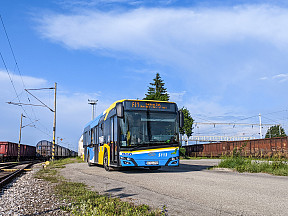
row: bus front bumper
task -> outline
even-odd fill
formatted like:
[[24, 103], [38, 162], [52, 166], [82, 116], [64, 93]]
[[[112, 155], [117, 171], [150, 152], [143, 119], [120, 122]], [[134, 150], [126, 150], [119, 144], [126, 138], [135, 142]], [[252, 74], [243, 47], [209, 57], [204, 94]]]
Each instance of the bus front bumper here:
[[121, 162], [121, 166], [126, 167], [130, 167], [134, 166], [141, 167], [161, 166], [179, 166], [179, 157], [172, 157], [168, 159], [148, 160], [147, 159], [145, 160], [141, 159], [135, 160], [133, 158], [127, 157], [122, 157], [120, 158]]

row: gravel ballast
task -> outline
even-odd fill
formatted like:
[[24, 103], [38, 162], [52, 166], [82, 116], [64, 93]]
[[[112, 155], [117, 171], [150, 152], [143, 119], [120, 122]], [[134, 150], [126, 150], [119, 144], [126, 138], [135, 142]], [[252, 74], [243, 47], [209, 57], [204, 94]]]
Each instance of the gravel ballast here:
[[69, 213], [64, 211], [60, 209], [61, 206], [65, 206], [68, 204], [61, 200], [54, 194], [54, 188], [53, 184], [43, 180], [34, 177], [35, 173], [41, 168], [41, 163], [33, 166], [32, 170], [21, 176], [6, 186], [1, 190], [0, 197], [0, 215], [39, 215], [70, 215]]

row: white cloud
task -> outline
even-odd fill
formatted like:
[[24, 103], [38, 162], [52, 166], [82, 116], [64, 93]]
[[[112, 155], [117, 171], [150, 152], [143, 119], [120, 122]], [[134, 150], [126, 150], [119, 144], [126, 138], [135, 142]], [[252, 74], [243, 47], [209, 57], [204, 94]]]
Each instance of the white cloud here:
[[24, 88], [34, 88], [43, 87], [44, 84], [45, 86], [47, 82], [45, 79], [28, 76], [22, 76], [9, 72], [10, 76], [10, 78], [6, 71], [0, 69], [0, 82], [1, 88], [0, 95], [0, 99], [6, 102], [10, 101], [14, 99], [14, 102], [18, 102], [18, 96], [20, 100], [21, 99], [26, 98], [24, 102], [28, 102], [26, 100], [27, 98], [25, 93], [24, 95]]
[[185, 102], [184, 106], [187, 107], [192, 115], [196, 114], [196, 115], [200, 116], [205, 115], [203, 116], [219, 115], [223, 116], [227, 113], [234, 111], [235, 114], [238, 111], [233, 107], [225, 107], [219, 104], [220, 103], [216, 100], [210, 99], [208, 100], [196, 98], [195, 97]]
[[237, 42], [247, 39], [253, 39], [270, 43], [280, 48], [288, 48], [288, 23], [286, 22], [288, 18], [288, 10], [276, 7], [260, 6], [250, 6], [248, 7], [238, 7], [223, 9], [154, 9], [142, 8], [125, 12], [111, 11], [113, 12], [87, 11], [69, 15], [60, 14], [44, 15], [39, 21], [39, 30], [44, 37], [63, 44], [72, 49], [94, 49], [98, 50], [105, 49], [119, 51], [129, 52], [140, 55], [148, 55], [152, 58], [169, 60], [176, 56], [189, 58], [190, 54], [195, 53], [193, 47], [197, 45], [217, 42], [228, 43], [232, 41]]
[[[12, 80], [17, 86], [20, 85], [22, 86], [22, 79], [23, 81], [27, 87], [38, 87], [45, 84], [46, 82], [47, 81], [41, 78], [37, 78], [29, 76], [22, 76], [14, 74], [10, 72], [9, 73]], [[0, 81], [3, 86], [6, 82], [6, 85], [8, 82], [9, 86], [11, 84], [9, 76], [7, 72], [3, 70], [0, 69]]]
[[271, 78], [278, 80], [279, 82], [283, 82], [288, 81], [288, 74], [279, 74], [274, 76]]
[[270, 79], [275, 80], [281, 83], [284, 82], [288, 81], [288, 74], [277, 74], [279, 75], [275, 75], [271, 77], [261, 77], [260, 80], [268, 80]]
[[179, 93], [173, 92], [168, 92], [168, 93], [170, 96], [170, 101], [177, 102], [181, 102], [183, 101], [183, 97], [186, 93], [186, 91], [181, 91], [183, 92], [177, 92]]
[[[288, 9], [264, 5], [249, 6], [222, 8], [141, 8], [125, 11], [114, 10], [106, 12], [94, 10], [79, 10], [75, 9], [73, 14], [62, 14], [56, 13], [44, 14], [38, 21], [38, 30], [42, 37], [65, 46], [69, 49], [86, 50], [116, 58], [123, 58], [140, 59], [150, 63], [171, 68], [181, 76], [186, 77], [187, 82], [193, 80], [212, 87], [203, 90], [215, 89], [207, 94], [223, 94], [232, 83], [237, 84], [259, 79], [261, 73], [271, 71], [276, 60], [268, 57], [270, 53], [288, 53]], [[140, 80], [137, 76], [130, 76], [131, 79]], [[166, 72], [172, 74], [171, 70]], [[191, 87], [187, 90], [192, 91]]]
[[73, 6], [74, 8], [75, 6], [82, 7], [90, 7], [107, 5], [119, 4], [124, 3], [132, 5], [137, 5], [142, 3], [142, 1], [140, 0], [133, 0], [135, 1], [127, 0], [72, 0], [74, 1], [68, 0], [62, 0], [57, 3], [65, 7]]
[[[156, 70], [146, 69], [130, 69], [132, 70], [128, 70], [134, 73], [141, 74], [155, 74], [160, 72]], [[164, 72], [163, 74], [165, 74]]]

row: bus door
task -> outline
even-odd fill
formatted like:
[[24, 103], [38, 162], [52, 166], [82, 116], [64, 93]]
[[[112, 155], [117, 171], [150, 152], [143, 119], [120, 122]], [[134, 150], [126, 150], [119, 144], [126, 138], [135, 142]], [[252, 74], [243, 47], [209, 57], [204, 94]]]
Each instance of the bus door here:
[[110, 145], [111, 161], [111, 163], [116, 164], [117, 162], [117, 147], [118, 143], [117, 136], [117, 116], [113, 116], [115, 117], [111, 117], [110, 122], [111, 120], [110, 129], [111, 140]]
[[97, 164], [99, 161], [98, 162], [99, 149], [99, 140], [98, 136], [99, 138], [99, 132], [98, 127], [97, 125], [94, 129], [94, 144], [93, 142], [94, 146], [94, 160]]

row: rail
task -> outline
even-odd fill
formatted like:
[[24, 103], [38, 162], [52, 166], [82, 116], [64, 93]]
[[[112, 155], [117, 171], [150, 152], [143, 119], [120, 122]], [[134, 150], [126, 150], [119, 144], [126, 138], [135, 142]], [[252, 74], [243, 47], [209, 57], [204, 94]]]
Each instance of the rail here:
[[34, 161], [30, 161], [32, 162], [17, 163], [13, 163], [1, 164], [0, 178], [0, 188], [2, 188], [22, 173], [29, 168], [35, 163], [37, 163]]

